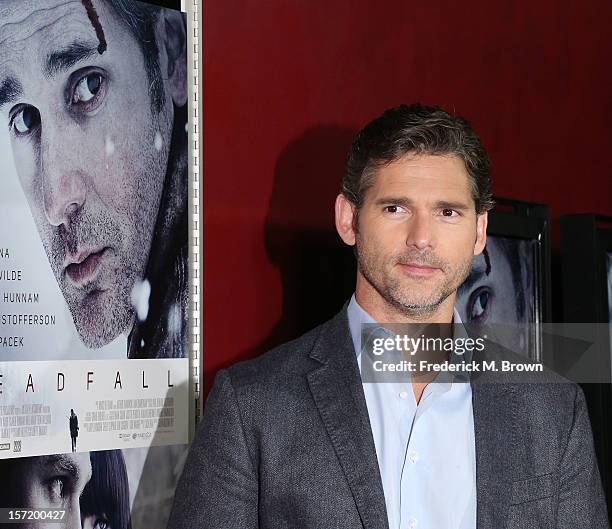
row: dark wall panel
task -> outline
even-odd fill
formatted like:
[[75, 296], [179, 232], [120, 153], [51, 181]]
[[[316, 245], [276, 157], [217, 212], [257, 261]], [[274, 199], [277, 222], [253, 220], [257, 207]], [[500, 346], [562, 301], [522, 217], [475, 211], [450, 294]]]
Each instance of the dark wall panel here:
[[612, 215], [610, 146], [612, 142], [611, 51], [608, 23], [612, 14], [612, 4], [606, 0], [578, 3], [566, 1], [465, 2], [297, 0], [273, 1], [226, 0], [222, 2], [204, 2], [204, 39], [205, 373], [207, 389], [216, 370], [239, 359], [248, 358], [322, 320], [340, 304], [342, 296], [351, 289], [352, 271], [342, 273], [343, 262], [351, 269], [351, 256], [333, 239], [332, 208], [349, 142], [356, 129], [387, 107], [413, 101], [438, 104], [469, 117], [493, 157], [494, 194], [551, 205], [553, 250], [559, 250], [558, 218], [563, 213], [591, 211]]

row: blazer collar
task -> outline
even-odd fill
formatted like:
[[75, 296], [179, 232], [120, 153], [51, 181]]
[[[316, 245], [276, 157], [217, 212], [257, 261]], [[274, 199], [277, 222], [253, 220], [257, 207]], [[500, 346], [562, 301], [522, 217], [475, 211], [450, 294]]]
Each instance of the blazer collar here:
[[388, 523], [384, 495], [369, 418], [358, 366], [349, 330], [346, 307], [323, 327], [320, 334], [309, 356], [321, 364], [307, 375], [311, 392], [348, 483], [363, 525], [364, 529], [388, 529]]

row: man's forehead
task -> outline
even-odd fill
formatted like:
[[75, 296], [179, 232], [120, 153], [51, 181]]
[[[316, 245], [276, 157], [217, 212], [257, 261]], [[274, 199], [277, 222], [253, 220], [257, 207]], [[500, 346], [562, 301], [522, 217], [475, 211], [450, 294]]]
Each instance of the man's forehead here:
[[95, 30], [90, 22], [85, 8], [80, 0], [0, 0], [0, 67], [4, 59], [10, 58], [11, 54], [18, 54], [30, 49], [38, 43], [41, 51], [49, 51], [50, 47], [59, 43], [74, 40], [75, 36], [85, 37], [89, 36], [95, 38]]
[[38, 27], [46, 25], [58, 17], [64, 17], [71, 14], [78, 14], [85, 15], [85, 19], [87, 18], [86, 11], [81, 0], [0, 0], [0, 27], [4, 30], [9, 29], [18, 29], [22, 31], [29, 26], [33, 26]]
[[469, 177], [464, 162], [460, 157], [447, 155], [408, 155], [381, 167], [375, 173], [374, 187], [383, 192], [390, 188], [401, 189], [406, 187], [416, 189], [420, 188], [430, 191], [438, 190], [465, 192], [470, 192]]
[[4, 78], [20, 79], [30, 71], [37, 77], [51, 54], [76, 42], [83, 43], [98, 43], [96, 32], [89, 19], [87, 11], [80, 0], [0, 0], [0, 84]]

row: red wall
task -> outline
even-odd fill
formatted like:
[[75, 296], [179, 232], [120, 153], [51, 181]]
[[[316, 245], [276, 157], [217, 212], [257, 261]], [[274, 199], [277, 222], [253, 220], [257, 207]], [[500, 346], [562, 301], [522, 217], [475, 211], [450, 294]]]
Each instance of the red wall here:
[[612, 215], [612, 169], [610, 161], [612, 138], [612, 42], [608, 25], [612, 15], [610, 0], [579, 2], [544, 0], [442, 2], [417, 0], [358, 1], [354, 0], [227, 0], [204, 2], [204, 186], [205, 248], [204, 299], [205, 304], [204, 349], [205, 384], [208, 389], [217, 369], [260, 352], [301, 328], [295, 312], [299, 299], [288, 313], [283, 275], [273, 249], [269, 234], [303, 233], [318, 228], [331, 230], [333, 203], [351, 136], [355, 130], [390, 106], [415, 101], [439, 105], [467, 116], [479, 133], [493, 160], [493, 189], [497, 195], [550, 204], [553, 223], [553, 248], [558, 248], [558, 217], [565, 213], [592, 211]]

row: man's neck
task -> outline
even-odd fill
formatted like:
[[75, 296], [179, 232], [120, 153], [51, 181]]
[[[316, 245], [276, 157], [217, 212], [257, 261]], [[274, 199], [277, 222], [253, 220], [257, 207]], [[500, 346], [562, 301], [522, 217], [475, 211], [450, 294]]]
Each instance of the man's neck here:
[[[360, 283], [358, 278], [355, 294], [355, 299], [360, 307], [372, 318], [378, 323], [385, 324], [393, 323], [408, 324], [418, 324], [419, 328], [424, 327], [430, 323], [447, 323], [449, 324], [453, 322], [454, 304], [456, 293], [452, 294], [440, 305], [436, 311], [423, 317], [411, 317], [388, 303], [370, 286], [372, 291], [366, 288], [360, 288]], [[424, 391], [431, 379], [423, 381], [412, 380], [411, 384], [417, 405], [419, 404]], [[420, 335], [422, 331], [418, 330], [414, 335]], [[448, 326], [442, 326], [442, 331], [451, 329], [443, 329]]]

